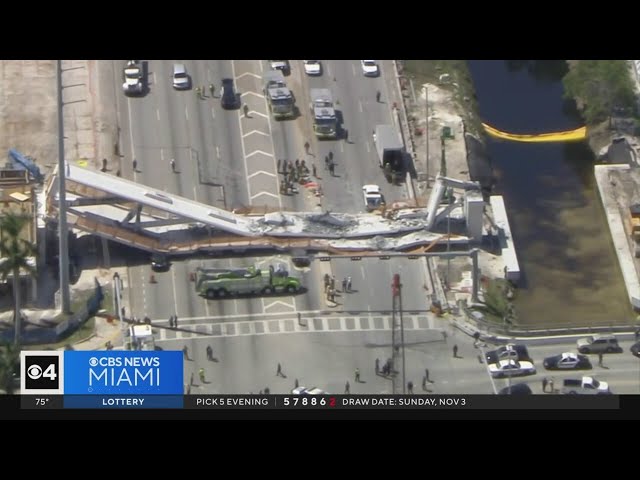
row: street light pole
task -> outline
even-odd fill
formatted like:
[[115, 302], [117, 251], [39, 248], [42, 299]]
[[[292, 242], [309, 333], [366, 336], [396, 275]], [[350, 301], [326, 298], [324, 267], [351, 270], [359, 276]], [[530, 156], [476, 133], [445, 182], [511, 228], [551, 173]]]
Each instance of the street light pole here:
[[57, 66], [58, 100], [58, 158], [59, 217], [58, 221], [59, 233], [59, 267], [61, 307], [63, 313], [71, 313], [69, 285], [68, 241], [68, 230], [66, 212], [66, 168], [64, 156], [64, 136], [63, 111], [62, 60], [57, 60]]
[[426, 187], [428, 190], [430, 184], [429, 177], [429, 119], [428, 96], [428, 87], [429, 86], [425, 85], [425, 105], [426, 125], [425, 129], [426, 137]]

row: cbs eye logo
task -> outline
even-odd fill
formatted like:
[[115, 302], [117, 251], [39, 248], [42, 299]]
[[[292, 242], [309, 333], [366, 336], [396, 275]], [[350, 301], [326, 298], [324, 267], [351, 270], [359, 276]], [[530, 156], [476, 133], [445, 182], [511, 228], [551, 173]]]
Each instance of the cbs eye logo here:
[[23, 358], [23, 369], [24, 389], [26, 394], [31, 390], [58, 390], [60, 387], [60, 367], [59, 356], [49, 355], [28, 355]]

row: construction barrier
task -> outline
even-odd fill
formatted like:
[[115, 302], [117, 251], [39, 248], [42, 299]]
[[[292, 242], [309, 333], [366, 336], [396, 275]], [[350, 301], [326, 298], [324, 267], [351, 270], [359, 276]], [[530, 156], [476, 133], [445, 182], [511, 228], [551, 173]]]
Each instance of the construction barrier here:
[[531, 143], [544, 142], [555, 142], [578, 141], [584, 140], [587, 135], [587, 131], [586, 126], [573, 130], [569, 131], [539, 134], [510, 134], [496, 129], [487, 124], [483, 123], [482, 124], [488, 134], [496, 138], [520, 142], [527, 142]]

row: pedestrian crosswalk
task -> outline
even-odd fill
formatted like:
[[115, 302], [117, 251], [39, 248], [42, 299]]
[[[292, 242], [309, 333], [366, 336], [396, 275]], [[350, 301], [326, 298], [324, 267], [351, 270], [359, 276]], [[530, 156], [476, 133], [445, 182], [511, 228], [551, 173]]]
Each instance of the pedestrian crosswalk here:
[[[229, 321], [222, 321], [218, 319], [207, 320], [200, 318], [191, 320], [187, 318], [180, 320], [180, 326], [176, 329], [168, 328], [168, 321], [153, 322], [156, 327], [156, 342], [186, 339], [202, 336], [224, 337], [301, 333], [319, 333], [378, 331], [392, 330], [392, 316], [369, 315], [347, 316], [313, 316], [297, 318], [281, 318]], [[404, 328], [406, 331], [443, 329], [444, 325], [440, 325], [441, 320], [437, 320], [431, 315], [403, 315]]]

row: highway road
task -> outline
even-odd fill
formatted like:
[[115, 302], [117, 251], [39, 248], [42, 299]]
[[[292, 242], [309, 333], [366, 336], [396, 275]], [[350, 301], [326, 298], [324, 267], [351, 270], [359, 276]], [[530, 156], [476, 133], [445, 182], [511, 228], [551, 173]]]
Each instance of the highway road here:
[[[127, 98], [120, 92], [122, 65], [115, 64], [115, 75], [124, 177], [198, 201], [230, 209], [248, 205], [281, 208], [286, 210], [360, 212], [364, 210], [361, 186], [367, 183], [379, 183], [388, 203], [406, 198], [405, 186], [389, 185], [379, 168], [371, 134], [376, 124], [393, 122], [389, 91], [396, 85], [390, 61], [382, 63], [382, 75], [378, 78], [366, 78], [361, 74], [359, 60], [324, 62], [325, 73], [320, 77], [309, 77], [304, 74], [301, 61], [292, 61], [292, 70], [286, 81], [296, 96], [301, 115], [296, 120], [276, 121], [270, 116], [262, 90], [262, 73], [268, 67], [265, 61], [238, 60], [234, 61], [184, 61], [195, 86], [214, 84], [218, 95], [222, 78], [233, 78], [243, 103], [250, 109], [246, 117], [242, 110], [222, 110], [219, 98], [212, 98], [207, 88], [207, 98], [199, 99], [194, 91], [177, 91], [172, 88], [171, 77], [173, 61], [153, 61], [148, 63], [149, 93], [141, 98]], [[166, 326], [169, 315], [177, 314], [181, 325], [234, 316], [251, 317], [262, 314], [343, 310], [350, 311], [389, 310], [391, 306], [390, 285], [394, 272], [402, 275], [404, 308], [412, 310], [427, 309], [424, 287], [426, 277], [421, 262], [406, 260], [379, 260], [316, 262], [310, 268], [295, 269], [286, 255], [268, 258], [216, 259], [175, 261], [168, 272], [155, 274], [156, 283], [149, 283], [151, 271], [148, 265], [129, 267], [131, 313], [138, 317], [149, 316], [157, 326]], [[266, 267], [269, 263], [281, 263], [302, 280], [308, 291], [305, 295], [209, 301], [198, 296], [188, 276], [197, 266], [216, 267], [247, 265], [255, 262]], [[349, 130], [349, 139], [319, 142], [313, 137], [309, 109], [309, 89], [313, 87], [330, 87], [343, 117], [343, 127]], [[315, 163], [325, 195], [320, 199], [304, 188], [292, 196], [280, 196], [277, 159], [293, 160], [297, 158]], [[343, 277], [352, 276], [353, 293], [339, 295], [335, 304], [326, 302], [321, 284], [324, 273], [335, 274], [339, 286]], [[331, 150], [337, 165], [335, 178], [324, 171], [324, 158]], [[314, 350], [316, 343], [310, 334], [296, 345], [305, 350]], [[305, 155], [303, 144], [308, 140], [311, 144], [311, 156]], [[171, 172], [170, 161], [174, 157], [177, 173]], [[376, 102], [376, 90], [382, 91], [382, 102]], [[326, 334], [339, 343], [340, 334]], [[199, 342], [193, 342], [194, 354], [198, 354]], [[137, 170], [133, 172], [132, 161], [137, 160]], [[242, 342], [225, 338], [218, 341]], [[354, 359], [346, 368], [353, 368]]]

